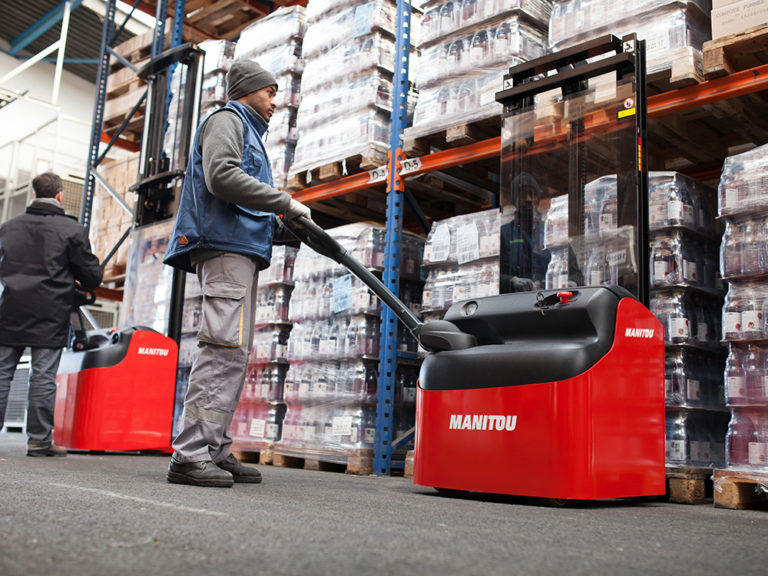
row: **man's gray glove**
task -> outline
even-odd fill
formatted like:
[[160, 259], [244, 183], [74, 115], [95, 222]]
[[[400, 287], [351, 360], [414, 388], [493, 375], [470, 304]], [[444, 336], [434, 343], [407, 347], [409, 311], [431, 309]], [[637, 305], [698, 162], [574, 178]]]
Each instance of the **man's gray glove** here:
[[311, 211], [308, 207], [292, 198], [291, 199], [288, 208], [286, 212], [286, 217], [291, 220], [296, 218], [300, 216], [304, 216], [311, 220]]

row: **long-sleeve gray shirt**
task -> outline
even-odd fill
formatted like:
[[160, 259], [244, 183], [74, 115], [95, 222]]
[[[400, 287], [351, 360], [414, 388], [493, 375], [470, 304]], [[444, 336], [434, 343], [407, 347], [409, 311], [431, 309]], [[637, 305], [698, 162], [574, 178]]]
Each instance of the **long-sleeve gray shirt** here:
[[[241, 167], [243, 149], [244, 133], [242, 121], [234, 112], [223, 110], [210, 117], [203, 127], [200, 137], [203, 169], [206, 185], [209, 191], [222, 200], [250, 209], [283, 214], [287, 212], [291, 197], [288, 193], [279, 190], [245, 173]], [[253, 109], [249, 109], [253, 114], [258, 115]]]

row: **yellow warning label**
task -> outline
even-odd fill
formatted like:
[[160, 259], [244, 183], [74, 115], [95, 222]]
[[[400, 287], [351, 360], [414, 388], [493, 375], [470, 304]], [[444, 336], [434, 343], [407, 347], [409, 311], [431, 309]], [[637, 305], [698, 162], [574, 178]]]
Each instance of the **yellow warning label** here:
[[633, 106], [632, 108], [621, 110], [618, 113], [618, 117], [619, 119], [635, 115], [636, 111], [636, 110]]

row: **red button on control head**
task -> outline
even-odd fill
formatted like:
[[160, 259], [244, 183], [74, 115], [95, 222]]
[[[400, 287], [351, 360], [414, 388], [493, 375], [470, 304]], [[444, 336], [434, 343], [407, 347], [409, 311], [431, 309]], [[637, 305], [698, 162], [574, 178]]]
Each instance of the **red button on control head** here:
[[557, 296], [560, 300], [560, 303], [563, 304], [569, 303], [571, 298], [573, 297], [573, 293], [569, 291], [559, 291], [561, 292], [557, 292]]

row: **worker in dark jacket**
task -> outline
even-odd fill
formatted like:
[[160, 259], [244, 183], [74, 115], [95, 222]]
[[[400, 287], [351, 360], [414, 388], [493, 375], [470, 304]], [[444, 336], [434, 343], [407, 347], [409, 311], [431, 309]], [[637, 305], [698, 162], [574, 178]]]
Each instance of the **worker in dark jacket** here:
[[62, 191], [61, 179], [53, 173], [43, 173], [33, 180], [35, 199], [27, 208], [25, 212], [0, 226], [0, 427], [2, 427], [12, 379], [17, 365], [26, 347], [30, 347], [32, 365], [29, 381], [27, 425], [27, 455], [32, 456], [66, 456], [66, 450], [54, 444], [52, 438], [56, 389], [55, 378], [63, 349], [67, 344], [70, 315], [73, 309], [76, 283], [84, 290], [94, 290], [101, 282], [102, 274], [98, 260], [92, 252], [85, 228], [74, 218], [67, 215], [61, 205]]
[[230, 452], [231, 439], [228, 430], [244, 384], [253, 337], [258, 273], [269, 265], [277, 214], [293, 217], [310, 215], [310, 210], [285, 192], [274, 188], [269, 160], [263, 142], [268, 123], [274, 112], [277, 83], [273, 75], [254, 62], [242, 60], [233, 63], [227, 77], [228, 104], [205, 119], [195, 134], [176, 219], [164, 261], [171, 266], [197, 274], [203, 295], [202, 316], [197, 352], [192, 367], [185, 399], [182, 429], [173, 442], [174, 451], [167, 474], [168, 482], [204, 486], [230, 487], [235, 482], [259, 483], [262, 476], [255, 467], [242, 465]]

